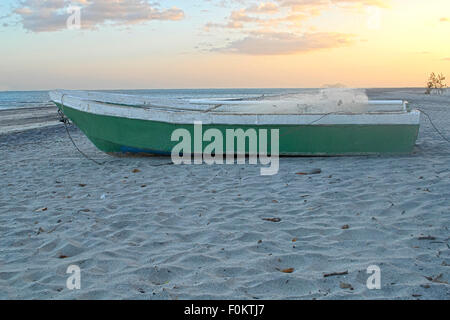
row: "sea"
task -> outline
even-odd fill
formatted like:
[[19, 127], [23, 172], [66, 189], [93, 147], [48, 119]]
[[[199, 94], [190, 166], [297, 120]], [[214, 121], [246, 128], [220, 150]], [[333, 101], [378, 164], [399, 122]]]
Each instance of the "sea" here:
[[[255, 96], [291, 93], [304, 93], [318, 91], [319, 89], [257, 89], [173, 89], [125, 90], [96, 90], [94, 91], [129, 94], [151, 96], [157, 98], [172, 98], [186, 99], [219, 98], [242, 98]], [[0, 93], [0, 110], [8, 109], [29, 108], [51, 106], [52, 104], [49, 98], [48, 91], [5, 91]]]

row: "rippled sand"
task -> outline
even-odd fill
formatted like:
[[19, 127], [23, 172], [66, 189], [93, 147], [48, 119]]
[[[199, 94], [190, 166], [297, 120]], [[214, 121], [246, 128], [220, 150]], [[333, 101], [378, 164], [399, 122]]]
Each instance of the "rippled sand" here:
[[[74, 127], [71, 132], [79, 147], [89, 155], [106, 163], [100, 166], [83, 158], [72, 146], [62, 126], [0, 136], [0, 299], [237, 299], [450, 299], [450, 261], [449, 237], [450, 213], [450, 145], [438, 136], [424, 117], [415, 153], [409, 156], [321, 158], [282, 158], [280, 164], [280, 174], [269, 177], [259, 176], [259, 166], [181, 166], [167, 165], [169, 158], [113, 158], [101, 153]], [[443, 133], [450, 137], [450, 97], [424, 96], [421, 91], [405, 90], [370, 90], [370, 98], [404, 98], [429, 113]], [[370, 290], [366, 287], [367, 269], [371, 264], [381, 267], [382, 289]], [[81, 269], [81, 290], [70, 291], [66, 287], [68, 265], [78, 265]], [[305, 175], [295, 174], [318, 168], [322, 170], [321, 174]], [[346, 271], [346, 275], [324, 277], [324, 274]], [[265, 218], [279, 218], [279, 222], [266, 221]]]

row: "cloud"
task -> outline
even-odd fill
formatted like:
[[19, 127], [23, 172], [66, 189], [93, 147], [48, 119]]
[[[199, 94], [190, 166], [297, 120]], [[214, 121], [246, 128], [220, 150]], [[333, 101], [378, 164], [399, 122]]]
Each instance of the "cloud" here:
[[255, 5], [237, 10], [233, 10], [225, 23], [214, 23], [210, 22], [205, 25], [205, 29], [208, 31], [212, 28], [238, 29], [242, 29], [246, 26], [251, 25], [266, 27], [271, 26], [273, 27], [281, 23], [297, 23], [307, 16], [303, 14], [291, 14], [284, 16], [273, 16], [279, 12], [279, 8], [275, 3], [265, 4], [264, 3], [259, 5]]
[[169, 20], [174, 21], [184, 19], [184, 11], [175, 7], [167, 9], [160, 9], [158, 4], [142, 0], [71, 0], [23, 0], [19, 7], [15, 9], [14, 13], [20, 17], [23, 27], [27, 30], [34, 32], [45, 32], [62, 30], [66, 28], [66, 22], [70, 15], [67, 9], [71, 6], [79, 6], [81, 9], [81, 27], [87, 29], [93, 29], [104, 24], [123, 25], [128, 25], [139, 24], [154, 20]]
[[323, 49], [328, 49], [346, 46], [352, 43], [352, 35], [337, 33], [318, 32], [316, 33], [308, 33], [301, 35], [296, 35], [292, 33], [278, 32], [270, 33], [254, 33], [241, 40], [233, 41], [227, 46], [223, 48], [214, 49], [214, 51], [227, 52], [254, 55], [284, 55]]
[[281, 7], [289, 7], [294, 9], [317, 8], [323, 8], [333, 6], [341, 6], [345, 7], [354, 8], [369, 6], [374, 6], [383, 8], [387, 7], [390, 0], [277, 0], [277, 1]]
[[[211, 22], [206, 24], [205, 29], [209, 32], [212, 28], [231, 29], [238, 29], [241, 34], [241, 39], [233, 41], [226, 47], [212, 49], [216, 51], [256, 55], [275, 55], [290, 54], [314, 50], [327, 49], [350, 45], [355, 37], [351, 35], [326, 31], [319, 32], [320, 28], [306, 24], [314, 18], [321, 15], [328, 10], [336, 7], [342, 10], [361, 13], [366, 11], [360, 9], [372, 6], [383, 8], [388, 6], [391, 0], [281, 0], [261, 1], [256, 4], [245, 6], [245, 1], [238, 0], [221, 2], [225, 6], [231, 5], [233, 9], [224, 22]], [[240, 10], [235, 8], [241, 6]]]
[[[252, 26], [256, 25], [262, 27], [271, 26], [275, 28], [282, 24], [289, 27], [299, 27], [303, 21], [319, 15], [333, 7], [338, 7], [347, 10], [359, 10], [364, 7], [373, 7], [386, 8], [391, 0], [274, 0], [269, 2], [261, 2], [239, 9], [234, 9], [224, 23], [210, 22], [205, 25], [207, 31], [213, 28], [243, 29], [247, 26]], [[238, 0], [233, 1], [240, 6], [244, 1]]]
[[247, 8], [246, 11], [250, 13], [261, 14], [273, 14], [278, 13], [279, 9], [278, 5], [276, 3], [272, 2], [263, 2], [257, 5], [255, 4]]
[[223, 23], [214, 23], [210, 22], [205, 25], [205, 29], [208, 31], [212, 28], [218, 28], [239, 29], [243, 28], [245, 24], [252, 23], [262, 24], [266, 23], [272, 19], [267, 19], [261, 18], [261, 15], [272, 15], [278, 13], [279, 8], [277, 4], [272, 2], [264, 2], [257, 5], [255, 4], [248, 7], [237, 10], [233, 10], [230, 15], [227, 22]]

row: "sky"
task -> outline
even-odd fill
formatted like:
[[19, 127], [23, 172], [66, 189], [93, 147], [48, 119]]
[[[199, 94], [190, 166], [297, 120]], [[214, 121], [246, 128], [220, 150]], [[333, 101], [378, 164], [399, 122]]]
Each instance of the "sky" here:
[[96, 89], [231, 88], [291, 88], [335, 86], [358, 87], [424, 87], [430, 72], [442, 72], [450, 78], [450, 0], [268, 0], [264, 1], [230, 0], [68, 0], [1, 0], [0, 5], [0, 90]]

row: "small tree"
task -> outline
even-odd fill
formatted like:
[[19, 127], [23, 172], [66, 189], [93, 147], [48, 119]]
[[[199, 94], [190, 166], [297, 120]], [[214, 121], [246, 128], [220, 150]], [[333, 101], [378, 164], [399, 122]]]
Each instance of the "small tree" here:
[[427, 83], [427, 88], [425, 94], [430, 94], [435, 90], [436, 90], [437, 94], [443, 94], [447, 86], [444, 82], [446, 78], [442, 73], [436, 75], [433, 71], [430, 76]]

